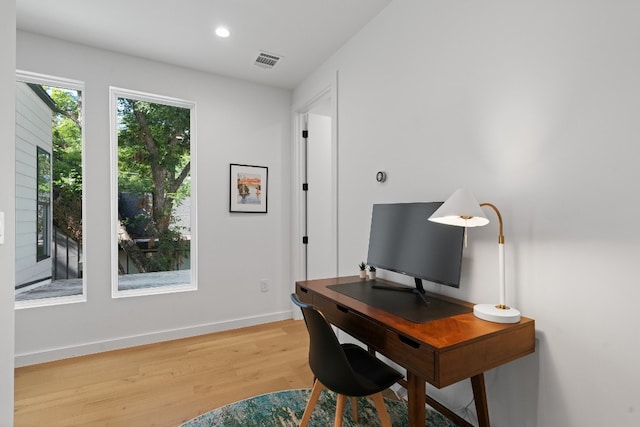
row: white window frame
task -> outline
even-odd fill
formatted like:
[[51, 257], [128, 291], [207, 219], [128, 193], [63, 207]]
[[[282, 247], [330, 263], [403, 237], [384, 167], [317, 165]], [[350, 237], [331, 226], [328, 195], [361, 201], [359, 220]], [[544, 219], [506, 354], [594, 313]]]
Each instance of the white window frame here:
[[[198, 256], [197, 251], [197, 186], [196, 123], [196, 102], [154, 94], [110, 86], [110, 138], [111, 186], [111, 278], [112, 298], [120, 298], [173, 293], [189, 291], [198, 290], [197, 275]], [[125, 98], [189, 109], [190, 113], [190, 169], [191, 183], [190, 226], [191, 230], [190, 251], [190, 283], [160, 286], [126, 290], [119, 290], [118, 257], [118, 152], [117, 112], [118, 98]]]
[[[88, 272], [86, 263], [87, 241], [85, 237], [87, 228], [86, 221], [86, 196], [87, 192], [86, 183], [86, 150], [85, 123], [83, 122], [81, 131], [82, 143], [82, 173], [83, 177], [82, 198], [83, 210], [82, 215], [83, 229], [82, 256], [81, 261], [83, 266], [82, 285], [82, 293], [78, 295], [60, 297], [44, 298], [21, 301], [15, 301], [15, 309], [21, 309], [39, 307], [44, 307], [67, 304], [87, 302], [87, 276]], [[84, 82], [60, 77], [20, 70], [16, 70], [16, 81], [50, 86], [79, 91], [82, 95], [81, 116], [85, 117], [86, 94]], [[53, 151], [51, 154], [51, 162], [53, 166]]]

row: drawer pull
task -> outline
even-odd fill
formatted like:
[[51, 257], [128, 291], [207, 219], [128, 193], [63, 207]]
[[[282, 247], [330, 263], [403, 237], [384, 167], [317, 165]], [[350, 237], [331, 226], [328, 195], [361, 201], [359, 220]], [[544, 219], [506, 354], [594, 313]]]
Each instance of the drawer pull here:
[[348, 308], [345, 307], [338, 304], [336, 304], [337, 309], [342, 312], [344, 313], [348, 313], [349, 312]]
[[405, 344], [406, 344], [410, 346], [415, 349], [418, 349], [420, 346], [421, 345], [417, 342], [409, 338], [402, 335], [398, 335], [399, 340]]
[[299, 287], [299, 290], [303, 293], [307, 293], [309, 292], [308, 289], [307, 289], [303, 287]]

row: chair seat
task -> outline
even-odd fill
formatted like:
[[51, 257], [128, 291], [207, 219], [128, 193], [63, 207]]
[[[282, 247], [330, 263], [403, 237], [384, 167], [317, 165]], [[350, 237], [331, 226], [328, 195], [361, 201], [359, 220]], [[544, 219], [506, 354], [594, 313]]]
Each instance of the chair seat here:
[[360, 384], [361, 391], [355, 395], [352, 389], [350, 393], [343, 393], [336, 389], [340, 393], [357, 397], [366, 396], [383, 391], [401, 379], [403, 375], [376, 358], [359, 346], [352, 344], [342, 344], [346, 356]]

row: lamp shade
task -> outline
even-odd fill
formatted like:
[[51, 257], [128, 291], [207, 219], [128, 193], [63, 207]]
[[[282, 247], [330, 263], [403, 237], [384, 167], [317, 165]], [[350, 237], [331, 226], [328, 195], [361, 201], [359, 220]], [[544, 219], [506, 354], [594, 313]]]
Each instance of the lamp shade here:
[[488, 219], [485, 215], [480, 205], [473, 195], [465, 189], [459, 189], [445, 201], [428, 219], [431, 221], [443, 224], [466, 227], [470, 227], [483, 226], [489, 223]]

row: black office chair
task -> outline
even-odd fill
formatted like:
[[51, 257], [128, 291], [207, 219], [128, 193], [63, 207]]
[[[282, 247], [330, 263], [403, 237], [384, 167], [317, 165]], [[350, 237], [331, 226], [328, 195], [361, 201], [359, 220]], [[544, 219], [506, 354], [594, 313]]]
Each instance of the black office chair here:
[[301, 308], [310, 337], [309, 358], [310, 367], [315, 377], [314, 385], [302, 418], [301, 427], [306, 427], [322, 390], [327, 389], [338, 394], [334, 426], [338, 427], [342, 425], [342, 415], [346, 397], [352, 397], [351, 402], [354, 421], [357, 421], [357, 406], [355, 398], [364, 396], [371, 397], [378, 412], [382, 427], [391, 427], [391, 422], [382, 397], [382, 392], [404, 376], [393, 369], [359, 346], [352, 344], [340, 344], [329, 323], [324, 316], [316, 307], [304, 303], [297, 299], [296, 295], [292, 293], [291, 298], [293, 302]]

